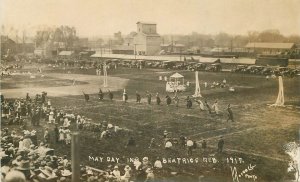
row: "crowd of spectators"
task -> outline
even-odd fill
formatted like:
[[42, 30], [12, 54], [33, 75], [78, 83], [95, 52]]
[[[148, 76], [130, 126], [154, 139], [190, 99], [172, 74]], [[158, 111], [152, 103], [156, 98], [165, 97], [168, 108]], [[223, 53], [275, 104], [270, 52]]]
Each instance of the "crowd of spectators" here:
[[[5, 128], [1, 130], [1, 146], [0, 150], [1, 168], [1, 181], [10, 182], [32, 181], [36, 182], [49, 181], [71, 181], [72, 170], [70, 161], [67, 156], [59, 156], [55, 155], [55, 149], [51, 148], [50, 136], [49, 135], [48, 126], [54, 125], [55, 137], [56, 142], [63, 143], [67, 145], [71, 143], [71, 134], [70, 125], [74, 124], [76, 130], [101, 133], [99, 139], [105, 139], [116, 135], [121, 132], [128, 132], [128, 130], [111, 124], [105, 121], [98, 123], [94, 123], [89, 119], [84, 116], [66, 113], [62, 110], [57, 110], [51, 106], [51, 102], [47, 97], [47, 93], [44, 92], [40, 95], [36, 95], [35, 99], [31, 99], [28, 93], [25, 99], [4, 99], [4, 96], [1, 97], [2, 107], [2, 117], [4, 124], [13, 129]], [[125, 182], [132, 181], [154, 181], [154, 171], [161, 168], [156, 163], [156, 169], [145, 156], [142, 161], [138, 163], [139, 159], [135, 159], [134, 163], [109, 166], [103, 170], [91, 168], [92, 167], [81, 166], [81, 181], [121, 181]], [[43, 125], [44, 129], [44, 133], [43, 138], [38, 138], [37, 133], [35, 129], [27, 130], [27, 124], [31, 119], [31, 126], [38, 130], [42, 129], [38, 126]], [[18, 125], [22, 128], [17, 128]]]

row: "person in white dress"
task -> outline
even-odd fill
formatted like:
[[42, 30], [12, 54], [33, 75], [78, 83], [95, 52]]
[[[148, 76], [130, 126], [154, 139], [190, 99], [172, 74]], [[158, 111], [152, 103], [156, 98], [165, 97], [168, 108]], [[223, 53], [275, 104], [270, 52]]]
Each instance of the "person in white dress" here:
[[137, 156], [136, 158], [135, 158], [133, 163], [137, 171], [139, 168], [142, 164]]
[[61, 126], [59, 130], [59, 141], [62, 142], [65, 140], [64, 133], [65, 133], [63, 127]]
[[66, 116], [64, 119], [63, 127], [69, 127], [70, 126], [70, 122]]
[[123, 176], [121, 176], [121, 181], [124, 182], [130, 182], [131, 174], [131, 167], [128, 165], [126, 165], [124, 169], [125, 172]]
[[116, 177], [117, 181], [120, 181], [121, 179], [121, 174], [118, 168], [118, 166], [115, 166], [113, 171], [112, 172], [113, 176]]
[[65, 131], [65, 141], [67, 145], [70, 144], [71, 144], [71, 133], [70, 129], [67, 128]]
[[171, 141], [167, 141], [165, 145], [165, 149], [171, 149], [173, 145], [172, 145]]
[[49, 114], [49, 122], [47, 123], [54, 123], [55, 121], [54, 116], [54, 112], [52, 110]]

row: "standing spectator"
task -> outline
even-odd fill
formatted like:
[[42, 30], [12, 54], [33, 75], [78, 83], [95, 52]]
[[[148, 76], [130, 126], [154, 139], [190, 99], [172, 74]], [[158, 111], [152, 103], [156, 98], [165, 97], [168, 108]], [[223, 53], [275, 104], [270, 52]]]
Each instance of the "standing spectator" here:
[[50, 142], [50, 135], [48, 129], [49, 128], [45, 128], [44, 137], [44, 143], [46, 144]]
[[147, 100], [148, 104], [151, 104], [151, 98], [152, 96], [150, 92], [149, 94], [148, 90], [146, 96], [147, 96]]
[[164, 81], [168, 81], [168, 80], [167, 76], [164, 76]]
[[188, 151], [187, 152], [188, 155], [192, 155], [193, 145], [194, 147], [194, 142], [190, 139], [188, 139], [186, 144], [187, 146]]
[[86, 103], [87, 102], [89, 101], [89, 95], [83, 92]]
[[35, 130], [32, 130], [30, 136], [31, 134], [30, 138], [33, 144], [37, 146], [38, 145], [38, 141], [37, 137], [36, 132]]
[[137, 103], [141, 103], [141, 97], [139, 93], [138, 92], [137, 90], [136, 92], [136, 101]]
[[31, 102], [31, 99], [28, 92], [26, 95], [26, 100], [27, 102]]
[[65, 141], [67, 145], [70, 144], [71, 144], [71, 132], [69, 128], [66, 128], [65, 131]]
[[223, 83], [225, 86], [227, 82], [225, 78], [223, 79]]
[[171, 99], [169, 95], [166, 96], [166, 101], [168, 107], [171, 103]]
[[104, 95], [101, 89], [100, 89], [98, 94], [99, 100], [101, 100], [102, 101], [104, 97]]
[[51, 107], [51, 101], [52, 100], [48, 99], [47, 104], [47, 108], [50, 109]]
[[124, 90], [123, 95], [123, 99], [124, 103], [127, 103], [128, 97], [128, 96], [125, 89]]
[[179, 97], [177, 96], [177, 92], [174, 97], [174, 99], [176, 107], [178, 107], [179, 103]]
[[233, 113], [231, 107], [231, 106], [229, 103], [227, 108], [228, 114], [228, 116], [227, 123], [230, 119], [233, 123], [234, 122]]
[[59, 140], [62, 144], [65, 139], [64, 134], [65, 132], [62, 126], [60, 126], [59, 133]]
[[157, 92], [156, 97], [156, 101], [157, 105], [160, 105], [161, 101], [159, 94]]
[[58, 141], [59, 143], [59, 133], [58, 124], [55, 124], [54, 132], [54, 136], [56, 144]]
[[186, 103], [188, 109], [190, 109], [192, 106], [192, 101], [188, 95], [186, 101], [187, 101], [187, 105]]
[[218, 143], [218, 152], [221, 153], [223, 152], [224, 142], [223, 137], [220, 137], [220, 139]]
[[51, 110], [49, 114], [48, 121], [49, 119], [48, 123], [51, 124], [49, 123], [54, 123], [55, 121], [54, 116], [54, 112]]
[[208, 84], [209, 83], [205, 82], [204, 83], [205, 90], [207, 88]]
[[185, 143], [186, 139], [186, 136], [185, 138], [182, 134], [180, 137], [180, 143], [182, 147], [185, 147], [186, 141]]
[[23, 147], [23, 148], [28, 149], [30, 149], [30, 144], [31, 146], [32, 142], [30, 138], [31, 135], [31, 131], [30, 133], [27, 129], [24, 133], [24, 138], [22, 143]]
[[108, 89], [109, 94], [108, 92], [109, 98], [111, 100], [113, 100], [113, 93], [109, 90]]

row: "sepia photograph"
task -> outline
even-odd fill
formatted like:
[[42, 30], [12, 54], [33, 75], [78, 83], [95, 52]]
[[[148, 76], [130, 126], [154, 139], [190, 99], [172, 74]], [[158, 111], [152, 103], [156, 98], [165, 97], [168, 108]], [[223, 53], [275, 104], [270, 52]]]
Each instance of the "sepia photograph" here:
[[0, 146], [1, 182], [300, 182], [300, 0], [22, 0], [0, 0], [0, 39], [1, 72], [0, 91], [1, 99]]

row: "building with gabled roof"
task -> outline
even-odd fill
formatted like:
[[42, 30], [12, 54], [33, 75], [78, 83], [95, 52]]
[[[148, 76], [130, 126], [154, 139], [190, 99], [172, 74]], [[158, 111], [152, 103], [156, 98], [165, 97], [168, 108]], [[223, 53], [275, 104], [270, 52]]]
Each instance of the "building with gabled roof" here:
[[296, 48], [296, 45], [293, 43], [276, 43], [258, 42], [249, 42], [245, 47], [246, 49], [254, 51], [257, 53], [262, 54], [272, 54], [276, 55], [277, 54], [281, 54], [285, 52], [289, 51]]
[[1, 43], [0, 47], [1, 45], [0, 53], [1, 51], [1, 56], [4, 55], [13, 54], [17, 52], [16, 48], [17, 48], [16, 42], [7, 36], [5, 36], [1, 35]]

